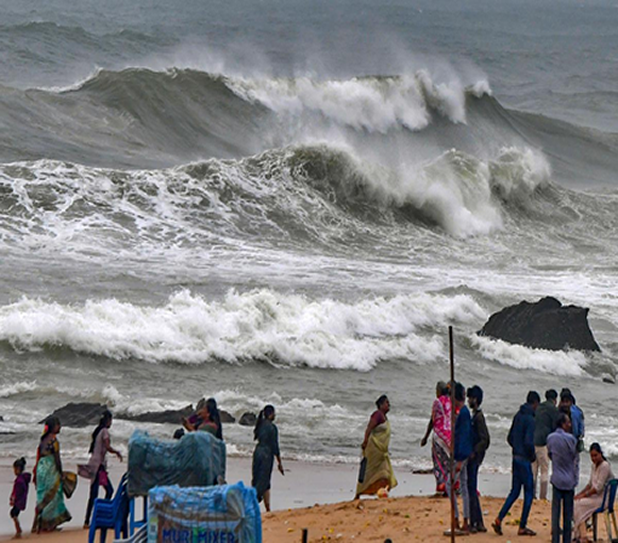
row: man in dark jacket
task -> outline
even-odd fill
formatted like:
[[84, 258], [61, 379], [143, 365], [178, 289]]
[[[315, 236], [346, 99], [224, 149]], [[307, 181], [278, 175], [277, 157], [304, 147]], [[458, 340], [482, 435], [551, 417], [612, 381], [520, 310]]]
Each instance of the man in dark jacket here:
[[470, 503], [470, 531], [474, 533], [487, 531], [484, 525], [482, 511], [478, 494], [478, 472], [490, 443], [490, 439], [484, 415], [481, 408], [483, 400], [483, 390], [477, 385], [468, 389], [467, 394], [469, 407], [472, 409], [472, 441], [473, 451], [468, 460], [467, 466], [468, 484], [468, 491]]
[[504, 504], [492, 526], [498, 535], [502, 535], [502, 521], [506, 516], [512, 506], [518, 498], [523, 485], [524, 491], [524, 502], [518, 535], [525, 536], [533, 536], [537, 534], [526, 526], [534, 495], [532, 465], [535, 460], [534, 433], [535, 427], [534, 413], [540, 403], [540, 395], [535, 391], [530, 391], [527, 396], [527, 402], [520, 407], [519, 411], [515, 416], [507, 440], [512, 449], [513, 456], [512, 461], [512, 488]]
[[540, 470], [540, 500], [547, 500], [549, 477], [549, 459], [547, 449], [547, 436], [556, 429], [559, 412], [557, 406], [556, 407], [558, 395], [556, 390], [551, 389], [546, 391], [545, 395], [546, 401], [540, 404], [535, 413], [535, 423], [534, 442], [535, 446], [536, 460], [533, 465], [534, 485], [535, 497], [536, 495], [537, 481]]
[[[454, 438], [455, 480], [451, 485], [450, 473], [447, 481], [446, 488], [449, 498], [452, 489], [459, 479], [462, 497], [464, 518], [464, 522], [460, 529], [456, 530], [456, 535], [464, 535], [469, 533], [470, 503], [468, 492], [467, 473], [467, 461], [472, 452], [472, 438], [471, 415], [465, 403], [466, 392], [464, 386], [460, 383], [455, 383], [455, 408], [460, 410], [456, 418]], [[455, 500], [455, 516], [457, 520], [457, 524], [459, 529], [459, 514], [456, 497]]]

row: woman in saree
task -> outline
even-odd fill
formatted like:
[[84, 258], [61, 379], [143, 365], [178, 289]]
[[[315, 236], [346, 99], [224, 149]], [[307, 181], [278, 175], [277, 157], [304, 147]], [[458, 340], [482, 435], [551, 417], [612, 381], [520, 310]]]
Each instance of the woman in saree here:
[[433, 471], [436, 482], [436, 492], [443, 495], [446, 491], [446, 482], [448, 477], [451, 433], [451, 423], [450, 419], [451, 405], [448, 385], [441, 380], [436, 387], [436, 398], [433, 403], [432, 408], [432, 412], [425, 436], [421, 439], [421, 446], [425, 446], [430, 433], [433, 429], [432, 446], [432, 451]]
[[256, 488], [258, 502], [264, 500], [264, 504], [267, 512], [270, 512], [270, 493], [272, 472], [275, 458], [278, 464], [278, 469], [281, 475], [285, 475], [284, 469], [281, 461], [278, 438], [278, 429], [274, 423], [275, 417], [275, 408], [271, 405], [267, 405], [259, 414], [254, 431], [254, 439], [258, 442], [253, 454], [252, 471], [252, 487]]
[[60, 449], [57, 436], [61, 428], [60, 420], [56, 417], [51, 417], [47, 419], [37, 452], [37, 459], [34, 471], [34, 480], [36, 487], [37, 502], [35, 511], [35, 515], [32, 532], [39, 533], [55, 530], [60, 524], [71, 520], [71, 516], [64, 503], [62, 476], [62, 466], [60, 456]]
[[590, 541], [587, 536], [586, 526], [586, 522], [602, 504], [605, 486], [613, 477], [611, 467], [604, 456], [601, 447], [598, 443], [593, 443], [590, 448], [590, 455], [592, 463], [592, 469], [589, 482], [583, 490], [575, 496], [573, 517], [574, 533], [575, 540], [581, 543]]
[[386, 395], [382, 395], [376, 402], [377, 409], [371, 416], [365, 432], [364, 440], [362, 444], [364, 469], [362, 467], [357, 486], [355, 500], [362, 495], [371, 495], [390, 491], [398, 484], [393, 472], [388, 449], [390, 444], [391, 430], [387, 415], [390, 409], [390, 404]]

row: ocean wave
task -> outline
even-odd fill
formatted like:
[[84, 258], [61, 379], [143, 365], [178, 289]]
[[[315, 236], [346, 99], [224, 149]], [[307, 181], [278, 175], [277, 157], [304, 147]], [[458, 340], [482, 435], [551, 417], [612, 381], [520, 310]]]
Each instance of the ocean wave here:
[[451, 322], [479, 322], [485, 315], [483, 310], [468, 296], [448, 297], [424, 294], [368, 299], [352, 304], [332, 300], [312, 301], [304, 296], [281, 294], [267, 289], [242, 293], [230, 291], [221, 302], [211, 302], [185, 291], [172, 295], [164, 306], [155, 307], [139, 306], [113, 299], [87, 302], [77, 306], [52, 303], [26, 298], [0, 309], [0, 339], [20, 350], [35, 350], [43, 348], [63, 348], [117, 360], [134, 358], [154, 362], [174, 362], [186, 364], [201, 364], [218, 360], [234, 363], [256, 360], [278, 365], [368, 371], [382, 360], [407, 359], [423, 365], [444, 357], [443, 341], [438, 331]]
[[[351, 150], [325, 145], [287, 147], [238, 161], [212, 160], [172, 169], [124, 172], [51, 161], [0, 165], [0, 190], [7, 205], [0, 212], [0, 245], [10, 246], [12, 251], [35, 250], [89, 255], [102, 254], [150, 255], [218, 244], [239, 243], [244, 239], [280, 245], [283, 240], [295, 244], [305, 241], [332, 247], [360, 243], [385, 245], [383, 228], [391, 228], [387, 243], [398, 245], [419, 234], [418, 229], [435, 228], [457, 237], [488, 234], [502, 228], [513, 204], [524, 210], [533, 210], [539, 189], [550, 186], [548, 165], [540, 154], [524, 149], [502, 149], [496, 158], [487, 162], [453, 149], [414, 170], [387, 168], [360, 158]], [[537, 217], [541, 222], [552, 215], [545, 208]]]
[[472, 339], [472, 345], [483, 358], [521, 370], [534, 370], [560, 376], [583, 376], [590, 361], [582, 351], [551, 351], [540, 349], [533, 349], [518, 345], [510, 344], [501, 340], [490, 339], [474, 335]]

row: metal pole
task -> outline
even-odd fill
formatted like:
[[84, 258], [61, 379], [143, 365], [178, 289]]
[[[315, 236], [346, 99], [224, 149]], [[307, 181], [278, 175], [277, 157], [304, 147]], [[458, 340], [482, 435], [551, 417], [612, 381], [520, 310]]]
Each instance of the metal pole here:
[[451, 542], [455, 542], [455, 531], [456, 527], [455, 508], [456, 501], [455, 488], [455, 463], [454, 459], [455, 431], [455, 378], [454, 359], [453, 336], [453, 327], [449, 325], [449, 351], [450, 373], [450, 383], [451, 387], [450, 391], [451, 407], [451, 433], [450, 456], [450, 496], [451, 518]]
[[308, 531], [307, 529], [303, 529], [302, 532], [302, 543], [308, 543]]

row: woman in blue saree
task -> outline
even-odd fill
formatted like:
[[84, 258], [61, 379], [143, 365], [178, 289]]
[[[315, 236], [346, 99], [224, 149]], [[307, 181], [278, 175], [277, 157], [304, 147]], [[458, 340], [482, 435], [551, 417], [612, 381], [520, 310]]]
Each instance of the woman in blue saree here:
[[60, 456], [60, 450], [57, 435], [60, 431], [61, 425], [58, 417], [50, 417], [45, 424], [45, 428], [37, 452], [37, 461], [34, 472], [37, 501], [32, 532], [40, 533], [54, 530], [61, 524], [71, 520], [71, 516], [65, 505], [62, 484], [62, 466]]

